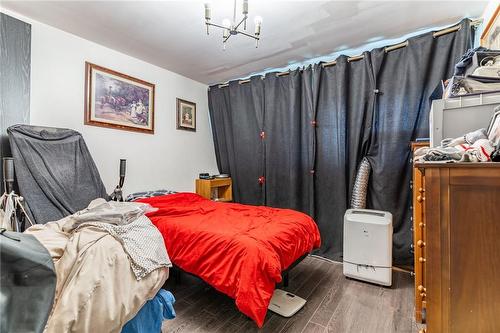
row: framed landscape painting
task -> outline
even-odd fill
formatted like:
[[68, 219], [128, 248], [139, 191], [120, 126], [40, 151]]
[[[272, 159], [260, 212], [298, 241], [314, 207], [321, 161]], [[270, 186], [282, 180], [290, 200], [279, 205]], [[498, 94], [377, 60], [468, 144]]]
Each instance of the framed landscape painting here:
[[155, 85], [136, 78], [87, 62], [86, 63], [85, 106], [85, 124], [90, 125], [154, 134], [154, 101]]
[[177, 98], [177, 129], [187, 130], [192, 131], [196, 131], [196, 104], [194, 103]]

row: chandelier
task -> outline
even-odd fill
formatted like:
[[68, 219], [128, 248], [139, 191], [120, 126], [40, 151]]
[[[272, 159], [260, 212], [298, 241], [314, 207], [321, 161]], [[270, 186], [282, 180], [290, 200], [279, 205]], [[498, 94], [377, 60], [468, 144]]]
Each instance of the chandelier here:
[[[211, 22], [211, 3], [205, 3], [205, 20], [207, 35], [209, 35], [209, 27], [212, 26], [223, 29], [223, 33], [222, 37], [223, 41], [223, 51], [226, 47], [226, 43], [231, 36], [240, 34], [254, 39], [256, 43], [256, 47], [257, 49], [260, 36], [262, 23], [262, 19], [259, 15], [254, 18], [255, 28], [254, 34], [246, 33], [248, 14], [248, 0], [243, 0], [242, 10], [243, 18], [238, 22], [236, 19], [237, 0], [234, 0], [233, 20], [232, 21], [226, 18], [222, 21], [222, 25], [216, 24]], [[243, 25], [243, 30], [239, 30], [241, 25]]]

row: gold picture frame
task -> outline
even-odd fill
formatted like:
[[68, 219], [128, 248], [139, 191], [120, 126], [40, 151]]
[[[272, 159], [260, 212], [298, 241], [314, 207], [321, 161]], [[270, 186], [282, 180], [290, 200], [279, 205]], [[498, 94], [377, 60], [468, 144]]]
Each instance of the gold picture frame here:
[[500, 5], [498, 5], [494, 13], [485, 27], [482, 33], [480, 38], [480, 42], [481, 46], [494, 50], [500, 50]]
[[85, 67], [86, 74], [85, 79], [85, 99], [84, 124], [88, 125], [154, 134], [154, 109], [155, 85], [151, 83], [126, 75], [101, 66], [86, 62]]

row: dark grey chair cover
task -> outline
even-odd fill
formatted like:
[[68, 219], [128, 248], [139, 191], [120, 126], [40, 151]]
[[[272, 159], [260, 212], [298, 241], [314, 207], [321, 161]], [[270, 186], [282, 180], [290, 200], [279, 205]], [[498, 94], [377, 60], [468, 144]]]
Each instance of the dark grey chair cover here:
[[23, 332], [42, 332], [45, 326], [53, 304], [56, 286], [56, 275], [52, 259], [46, 248], [32, 235], [6, 231], [3, 228], [0, 232], [0, 274], [1, 278], [0, 297], [0, 332], [18, 333]]
[[108, 199], [105, 188], [92, 158], [81, 134], [75, 130], [25, 125], [15, 125], [8, 128], [9, 139], [14, 160], [16, 177], [20, 193], [24, 197], [36, 223], [44, 223], [57, 220], [74, 213], [86, 207], [93, 199], [102, 198]]

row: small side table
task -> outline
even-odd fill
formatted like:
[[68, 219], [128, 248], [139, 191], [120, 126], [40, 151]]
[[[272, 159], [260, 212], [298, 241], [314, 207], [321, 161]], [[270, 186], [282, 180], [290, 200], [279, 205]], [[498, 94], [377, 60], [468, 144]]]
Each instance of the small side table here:
[[232, 182], [231, 178], [217, 178], [213, 179], [196, 179], [196, 193], [200, 195], [205, 198], [215, 201], [228, 202], [232, 201]]

